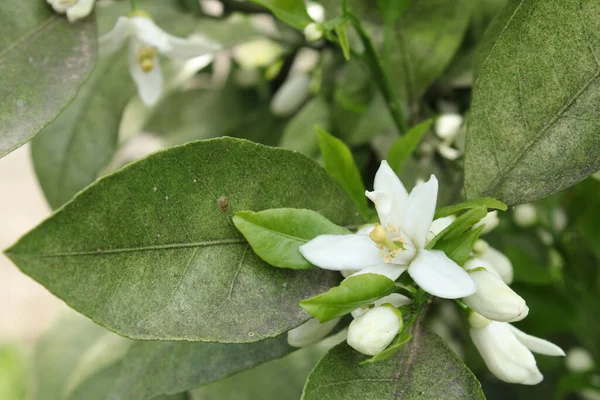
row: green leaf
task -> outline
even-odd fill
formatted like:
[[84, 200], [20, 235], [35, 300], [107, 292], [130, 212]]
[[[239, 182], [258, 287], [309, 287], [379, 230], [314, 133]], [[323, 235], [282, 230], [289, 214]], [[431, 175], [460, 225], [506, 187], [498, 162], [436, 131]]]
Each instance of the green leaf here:
[[451, 259], [461, 266], [463, 266], [470, 257], [473, 247], [484, 227], [482, 226], [471, 230], [462, 235], [444, 239], [438, 241], [434, 247], [437, 250], [442, 250]]
[[414, 0], [378, 0], [377, 3], [382, 15], [383, 20], [390, 23], [395, 23], [405, 11], [406, 11], [413, 1]]
[[349, 195], [355, 203], [363, 217], [368, 218], [372, 212], [368, 206], [365, 194], [365, 189], [360, 172], [348, 147], [339, 139], [326, 132], [320, 128], [316, 126], [319, 144], [325, 168], [330, 175], [333, 176], [340, 185]]
[[298, 151], [308, 156], [315, 158], [319, 153], [318, 137], [314, 134], [314, 126], [317, 125], [326, 130], [329, 129], [330, 121], [330, 116], [329, 103], [321, 96], [317, 96], [307, 102], [297, 114], [288, 122], [283, 133], [279, 146], [285, 148]]
[[242, 371], [253, 368], [269, 360], [281, 357], [295, 350], [287, 344], [287, 334], [278, 337], [248, 344], [235, 344], [143, 341], [135, 342], [122, 362], [122, 367], [112, 390], [110, 398], [126, 400], [149, 399], [162, 394], [172, 394], [203, 386]]
[[483, 54], [478, 76], [473, 92], [473, 98], [466, 139], [465, 186], [467, 197], [488, 196], [497, 198], [510, 205], [527, 202], [549, 195], [569, 186], [600, 169], [600, 144], [597, 133], [600, 128], [598, 97], [600, 93], [599, 69], [600, 39], [600, 3], [591, 1], [538, 2], [534, 0], [512, 0], [505, 8], [487, 36], [487, 53]]
[[337, 35], [339, 42], [339, 44], [342, 49], [343, 55], [346, 60], [350, 60], [350, 46], [346, 30], [346, 25], [344, 24], [339, 24], [335, 26], [335, 31]]
[[244, 140], [222, 138], [192, 143], [152, 155], [96, 182], [5, 252], [21, 270], [41, 283], [70, 306], [111, 330], [128, 337], [140, 339], [252, 342], [276, 336], [304, 322], [309, 316], [297, 305], [301, 299], [321, 293], [338, 282], [338, 273], [323, 270], [297, 271], [271, 268], [256, 256], [231, 221], [232, 214], [241, 210], [258, 210], [284, 207], [314, 209], [336, 224], [349, 225], [359, 223], [354, 205], [337, 184], [314, 162], [300, 154], [285, 150], [265, 147]]
[[413, 338], [405, 344], [401, 351], [386, 359], [373, 364], [358, 365], [367, 357], [353, 349], [344, 342], [333, 348], [317, 365], [309, 377], [302, 396], [302, 400], [374, 399], [379, 400], [393, 399], [418, 400], [484, 400], [485, 396], [477, 379], [457, 356], [437, 335], [419, 326], [413, 332]]
[[2, 344], [0, 347], [0, 398], [5, 399], [23, 399], [27, 398], [29, 359], [29, 354], [20, 346], [8, 344]]
[[398, 174], [400, 173], [404, 164], [410, 157], [418, 146], [422, 138], [429, 130], [433, 122], [431, 119], [420, 123], [411, 128], [407, 133], [392, 144], [388, 153], [387, 160], [391, 168]]
[[106, 58], [98, 64], [88, 81], [83, 85], [75, 98], [59, 116], [47, 125], [33, 140], [31, 150], [35, 171], [47, 201], [54, 210], [73, 197], [76, 193], [95, 180], [100, 172], [112, 158], [117, 147], [119, 127], [124, 107], [136, 90], [127, 67], [127, 57], [119, 53]]
[[233, 218], [233, 222], [238, 230], [242, 233], [256, 254], [266, 262], [275, 267], [297, 269], [305, 269], [314, 267], [299, 253], [299, 247], [318, 236], [324, 234], [335, 234], [339, 235], [350, 234], [348, 230], [333, 223], [313, 210], [283, 208], [285, 209], [271, 209], [256, 213], [251, 211], [238, 211]]
[[469, 24], [471, 8], [475, 2], [468, 0], [447, 1], [443, 0], [420, 0], [412, 2], [409, 8], [405, 11], [396, 24], [396, 37], [390, 41], [390, 53], [388, 71], [398, 97], [409, 103], [414, 103], [444, 71], [452, 60], [462, 41], [465, 32]]
[[470, 209], [478, 207], [484, 207], [488, 209], [495, 209], [503, 211], [507, 211], [507, 206], [502, 202], [492, 198], [482, 197], [484, 198], [478, 198], [466, 201], [449, 206], [441, 208], [436, 210], [434, 217], [434, 219], [445, 217], [456, 213], [463, 210]]
[[0, 98], [0, 158], [27, 142], [59, 114], [64, 107], [74, 98], [80, 85], [86, 80], [93, 67], [96, 48], [96, 27], [93, 17], [71, 24], [66, 18], [55, 13], [45, 2], [37, 0], [0, 2], [0, 15], [2, 19], [0, 26], [0, 87], [3, 88]]
[[459, 236], [469, 229], [487, 215], [487, 209], [482, 207], [474, 207], [460, 216], [446, 228], [436, 236], [432, 240], [428, 242], [426, 247], [430, 249], [432, 248], [436, 248], [438, 241], [443, 239], [446, 240]]
[[338, 286], [332, 288], [327, 292], [305, 300], [300, 301], [300, 306], [322, 323], [332, 319], [349, 313], [360, 307], [371, 303], [391, 293], [395, 290], [395, 284], [391, 279], [379, 274], [367, 273], [347, 278]]
[[303, 0], [252, 0], [252, 1], [265, 7], [272, 11], [275, 15], [277, 17], [284, 22], [298, 29], [304, 29], [307, 24], [313, 22], [307, 11]]

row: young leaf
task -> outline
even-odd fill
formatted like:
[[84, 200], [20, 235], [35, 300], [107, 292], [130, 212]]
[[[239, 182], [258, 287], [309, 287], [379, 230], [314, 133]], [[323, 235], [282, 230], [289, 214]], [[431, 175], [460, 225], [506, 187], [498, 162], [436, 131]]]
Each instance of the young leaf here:
[[346, 25], [344, 24], [339, 24], [335, 26], [335, 31], [339, 40], [340, 47], [342, 48], [343, 53], [344, 57], [346, 60], [350, 60], [350, 46], [346, 30]]
[[37, 0], [0, 1], [0, 15], [2, 19], [0, 26], [0, 87], [2, 91], [0, 98], [0, 158], [27, 142], [43, 128], [48, 122], [52, 121], [75, 96], [79, 87], [87, 78], [93, 67], [96, 49], [96, 28], [94, 18], [87, 18], [72, 25], [64, 16], [57, 15], [45, 2]]
[[314, 267], [301, 254], [297, 248], [321, 234], [350, 234], [348, 230], [333, 223], [315, 211], [302, 209], [271, 209], [260, 212], [244, 211], [237, 212], [233, 218], [233, 222], [238, 230], [242, 233], [256, 254], [266, 262], [275, 267], [297, 269], [305, 269]]
[[304, 29], [307, 24], [313, 22], [307, 11], [303, 0], [252, 0], [252, 1], [265, 7], [272, 11], [275, 16], [284, 22], [298, 29]]
[[429, 130], [433, 122], [432, 120], [426, 120], [413, 127], [402, 137], [397, 140], [390, 148], [387, 158], [387, 160], [391, 168], [398, 174], [400, 173], [405, 162], [408, 160], [415, 150], [423, 137]]
[[450, 225], [427, 243], [427, 249], [436, 248], [437, 242], [443, 239], [445, 240], [453, 238], [460, 235], [470, 228], [487, 215], [487, 209], [482, 207], [474, 207], [460, 216]]
[[365, 188], [359, 170], [349, 149], [341, 140], [335, 137], [316, 126], [319, 144], [324, 163], [325, 168], [331, 176], [333, 176], [354, 201], [360, 212], [366, 219], [372, 213], [367, 204], [367, 199], [365, 195]]
[[544, 197], [569, 186], [600, 169], [600, 152], [598, 106], [600, 87], [598, 63], [600, 51], [600, 35], [596, 34], [600, 25], [600, 3], [595, 1], [578, 2], [573, 0], [558, 2], [540, 2], [533, 0], [512, 0], [506, 7], [485, 38], [487, 53], [482, 54], [482, 60], [473, 92], [472, 106], [467, 129], [465, 165], [465, 186], [467, 197], [490, 196], [501, 200], [509, 205], [523, 203]]
[[438, 241], [434, 247], [435, 249], [444, 251], [447, 256], [461, 266], [464, 265], [470, 256], [474, 245], [484, 227], [482, 226], [477, 228], [470, 230], [462, 235], [443, 239]]
[[507, 210], [507, 206], [502, 202], [492, 198], [482, 197], [484, 198], [478, 198], [466, 201], [456, 204], [438, 209], [436, 210], [434, 218], [435, 219], [444, 217], [449, 216], [463, 210], [468, 209], [479, 207], [484, 207], [488, 209], [495, 209], [505, 211]]
[[339, 274], [322, 270], [300, 271], [274, 269], [255, 256], [230, 219], [235, 212], [250, 209], [257, 210], [285, 207], [317, 210], [334, 223], [348, 225], [359, 223], [353, 203], [321, 167], [301, 154], [254, 144], [245, 140], [222, 138], [192, 143], [155, 154], [98, 181], [82, 192], [6, 252], [21, 270], [40, 282], [69, 305], [107, 328], [127, 337], [141, 339], [252, 342], [276, 336], [302, 323], [309, 317], [297, 304], [301, 299], [320, 293], [337, 283]]
[[322, 323], [337, 317], [347, 314], [356, 309], [373, 302], [393, 292], [395, 288], [395, 283], [387, 277], [378, 274], [366, 273], [345, 279], [339, 286], [332, 288], [327, 292], [305, 300], [300, 301], [300, 306]]
[[344, 342], [336, 346], [321, 360], [310, 374], [302, 396], [302, 400], [336, 400], [341, 399], [390, 400], [394, 399], [461, 400], [465, 399], [478, 400], [485, 400], [481, 386], [473, 374], [448, 346], [436, 335], [418, 325], [412, 332], [414, 338], [405, 344], [401, 351], [388, 358], [372, 364], [359, 364], [367, 358], [353, 349]]

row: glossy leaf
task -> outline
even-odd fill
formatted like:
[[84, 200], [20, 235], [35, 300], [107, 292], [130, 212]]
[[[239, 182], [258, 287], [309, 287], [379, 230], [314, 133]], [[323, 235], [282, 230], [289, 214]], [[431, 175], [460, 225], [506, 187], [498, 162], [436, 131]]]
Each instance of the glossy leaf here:
[[598, 79], [600, 46], [600, 3], [593, 1], [538, 2], [534, 0], [513, 0], [507, 5], [486, 36], [483, 56], [473, 94], [473, 99], [467, 132], [465, 170], [465, 188], [468, 197], [489, 196], [499, 199], [510, 205], [531, 201], [551, 194], [569, 186], [600, 169], [600, 143], [597, 132], [600, 128], [599, 111], [600, 84]]
[[54, 210], [73, 197], [76, 193], [94, 181], [100, 172], [112, 158], [117, 147], [120, 120], [125, 106], [136, 90], [127, 67], [127, 59], [121, 54], [116, 54], [100, 62], [96, 67], [92, 75], [82, 87], [73, 101], [60, 115], [43, 129], [33, 140], [31, 150], [35, 171], [47, 201]]
[[258, 145], [239, 139], [224, 138], [197, 142], [157, 153], [96, 182], [5, 252], [21, 270], [40, 282], [69, 305], [104, 326], [122, 335], [139, 339], [219, 341], [224, 342], [252, 342], [279, 335], [307, 320], [308, 316], [297, 304], [302, 299], [320, 293], [335, 285], [339, 278], [337, 273], [322, 270], [300, 271], [274, 269], [255, 256], [230, 219], [235, 212], [250, 209], [257, 210], [284, 207], [313, 209], [339, 225], [358, 223], [354, 206], [338, 185], [316, 163], [297, 153]]
[[365, 195], [365, 189], [360, 172], [348, 147], [339, 139], [317, 127], [317, 132], [319, 144], [325, 168], [331, 176], [335, 178], [340, 185], [349, 195], [353, 199], [359, 210], [364, 217], [368, 217], [371, 213], [370, 209], [367, 204], [367, 199]]
[[74, 98], [80, 85], [86, 80], [93, 67], [96, 49], [96, 27], [93, 18], [87, 18], [73, 25], [63, 16], [57, 15], [44, 1], [32, 0], [0, 2], [0, 15], [2, 19], [0, 26], [0, 105], [0, 158], [28, 141], [59, 114], [64, 107]]
[[256, 254], [266, 262], [275, 267], [297, 269], [305, 269], [314, 267], [302, 255], [299, 251], [299, 247], [318, 236], [324, 234], [350, 234], [348, 230], [333, 223], [315, 211], [302, 209], [271, 209], [260, 212], [244, 211], [237, 212], [233, 218], [233, 222], [238, 230], [242, 233]]
[[371, 303], [391, 293], [395, 290], [395, 282], [383, 275], [368, 273], [347, 278], [338, 286], [332, 288], [327, 292], [305, 300], [300, 302], [300, 306], [322, 323], [332, 319], [349, 313], [360, 307]]
[[400, 173], [404, 164], [410, 157], [416, 149], [424, 135], [428, 132], [433, 122], [432, 120], [426, 120], [413, 127], [402, 137], [395, 141], [390, 148], [387, 158], [387, 160], [391, 168], [398, 174]]
[[413, 331], [413, 337], [399, 352], [384, 360], [371, 364], [358, 365], [367, 357], [351, 348], [345, 342], [334, 347], [317, 365], [309, 377], [302, 396], [303, 400], [373, 399], [380, 400], [394, 399], [415, 400], [485, 400], [479, 383], [473, 374], [447, 345], [431, 331], [419, 327]]
[[463, 210], [475, 208], [479, 207], [483, 207], [489, 209], [495, 209], [505, 211], [509, 208], [502, 202], [492, 198], [487, 198], [478, 198], [466, 201], [449, 206], [441, 208], [436, 210], [434, 217], [434, 219], [445, 217], [456, 213]]
[[437, 243], [441, 240], [447, 240], [459, 236], [469, 229], [487, 215], [487, 209], [482, 207], [475, 207], [461, 215], [446, 228], [427, 243], [427, 248], [437, 248]]
[[461, 266], [463, 266], [470, 257], [474, 245], [484, 227], [482, 226], [478, 228], [470, 230], [462, 235], [440, 240], [436, 244], [434, 248], [437, 250], [442, 250], [451, 259]]
[[312, 20], [308, 14], [305, 4], [303, 0], [252, 0], [252, 1], [265, 7], [272, 11], [275, 15], [278, 18], [295, 28], [302, 29], [308, 24], [312, 22]]

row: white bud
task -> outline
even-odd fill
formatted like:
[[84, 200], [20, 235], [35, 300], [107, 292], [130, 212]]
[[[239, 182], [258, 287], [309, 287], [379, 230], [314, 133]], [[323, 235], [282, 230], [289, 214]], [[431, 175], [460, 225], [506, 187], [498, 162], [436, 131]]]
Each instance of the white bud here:
[[318, 22], [323, 22], [325, 19], [325, 11], [324, 7], [320, 4], [315, 2], [308, 2], [307, 7], [307, 11], [310, 17], [314, 20]]
[[566, 213], [563, 208], [558, 208], [554, 210], [552, 219], [553, 227], [556, 232], [562, 232], [566, 227], [568, 222], [568, 218]]
[[309, 42], [313, 42], [319, 40], [323, 37], [323, 31], [322, 27], [315, 23], [310, 23], [305, 27], [304, 31], [305, 39]]
[[473, 328], [480, 329], [485, 327], [492, 323], [492, 321], [477, 313], [478, 312], [471, 311], [469, 314], [468, 321], [469, 325]]
[[541, 228], [540, 228], [536, 230], [537, 235], [541, 242], [547, 246], [551, 246], [554, 242], [554, 238], [551, 232], [550, 233], [547, 229]]
[[454, 139], [459, 132], [461, 126], [463, 122], [463, 117], [459, 114], [450, 113], [452, 114], [443, 114], [436, 120], [435, 125], [435, 132], [438, 137], [442, 139], [446, 140], [450, 142]]
[[575, 347], [568, 351], [566, 355], [566, 365], [569, 370], [576, 373], [586, 372], [594, 369], [594, 363], [593, 359], [590, 354], [587, 350], [581, 347]]
[[349, 327], [348, 332], [347, 343], [356, 350], [367, 355], [374, 355], [384, 350], [392, 341], [401, 329], [403, 324], [401, 316], [398, 311], [386, 306], [380, 306], [369, 310], [352, 321]]
[[516, 224], [521, 227], [526, 228], [524, 227], [529, 227], [533, 225], [537, 222], [537, 211], [535, 207], [531, 204], [522, 204], [515, 207], [513, 213], [513, 218]]
[[282, 46], [271, 40], [264, 38], [260, 38], [238, 45], [233, 49], [232, 56], [235, 61], [243, 68], [248, 69], [255, 68], [268, 67], [280, 58], [280, 57], [283, 52]]
[[513, 280], [514, 273], [513, 272], [513, 266], [509, 258], [499, 251], [490, 246], [486, 249], [488, 250], [479, 255], [480, 258], [493, 266], [493, 268], [497, 274], [506, 284], [511, 284]]
[[309, 75], [305, 74], [297, 74], [290, 77], [279, 89], [272, 98], [271, 105], [271, 109], [272, 113], [278, 116], [285, 117], [294, 113], [304, 102], [310, 94], [310, 87], [311, 79]]
[[340, 320], [340, 318], [336, 318], [321, 324], [316, 318], [312, 318], [303, 324], [289, 331], [288, 332], [288, 345], [295, 347], [305, 347], [318, 342], [329, 334], [335, 327]]
[[498, 277], [492, 273], [485, 270], [474, 270], [469, 272], [470, 277], [477, 283], [478, 288], [476, 293], [470, 296], [463, 298], [463, 302], [472, 309], [490, 320], [506, 322], [520, 321], [527, 316], [529, 310], [524, 299], [515, 292]]
[[458, 150], [445, 143], [441, 143], [437, 148], [439, 154], [444, 158], [452, 161], [457, 159], [461, 156], [461, 152]]
[[483, 254], [488, 251], [490, 247], [488, 243], [482, 239], [478, 239], [475, 243], [473, 247], [473, 252], [477, 254], [479, 256]]
[[439, 218], [433, 221], [430, 226], [427, 238], [427, 242], [431, 240], [449, 226], [457, 218], [453, 215], [450, 216]]
[[[392, 294], [385, 296], [374, 302], [374, 306], [380, 306], [387, 303], [395, 307], [399, 307], [405, 305], [410, 304], [411, 300], [405, 296], [397, 293], [392, 293]], [[351, 313], [354, 318], [356, 318], [368, 311], [368, 308], [358, 308]]]
[[478, 228], [480, 226], [484, 226], [483, 230], [482, 230], [481, 234], [485, 234], [488, 233], [498, 226], [499, 222], [498, 214], [496, 210], [490, 212], [488, 212], [485, 217], [476, 224], [475, 223], [474, 228]]

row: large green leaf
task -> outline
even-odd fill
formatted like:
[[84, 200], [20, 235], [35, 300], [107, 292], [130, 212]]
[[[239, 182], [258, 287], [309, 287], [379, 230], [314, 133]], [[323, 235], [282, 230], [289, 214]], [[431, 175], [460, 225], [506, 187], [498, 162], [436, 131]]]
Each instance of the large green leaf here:
[[599, 112], [600, 80], [600, 3], [593, 1], [538, 2], [534, 0], [514, 0], [509, 3], [501, 14], [501, 19], [494, 22], [487, 41], [489, 50], [483, 58], [473, 93], [473, 100], [467, 133], [465, 171], [465, 186], [468, 198], [484, 195], [497, 198], [508, 204], [518, 204], [546, 196], [569, 186], [600, 169]]
[[271, 209], [256, 213], [251, 211], [238, 211], [233, 218], [233, 222], [238, 230], [242, 233], [256, 254], [262, 259], [271, 265], [276, 267], [296, 269], [305, 269], [314, 267], [300, 254], [299, 247], [319, 235], [326, 234], [350, 234], [348, 230], [333, 223], [314, 211], [302, 209], [291, 209]]
[[53, 12], [46, 2], [37, 0], [22, 0], [0, 2], [0, 158], [28, 141], [59, 114], [62, 109], [74, 98], [80, 85], [86, 80], [94, 64], [96, 28], [92, 17], [71, 25], [64, 16], [60, 16]]
[[98, 181], [25, 236], [6, 253], [21, 270], [41, 283], [72, 307], [109, 329], [128, 337], [140, 339], [252, 342], [281, 334], [307, 320], [309, 316], [297, 305], [300, 300], [325, 291], [338, 282], [338, 274], [318, 269], [303, 271], [274, 269], [258, 258], [232, 223], [231, 216], [238, 211], [286, 207], [314, 209], [338, 225], [357, 224], [356, 209], [352, 202], [322, 168], [303, 155], [286, 150], [264, 147], [244, 140], [222, 138], [193, 143], [158, 153]]
[[100, 172], [112, 158], [117, 147], [119, 126], [124, 107], [135, 92], [135, 88], [126, 65], [128, 59], [122, 54], [115, 54], [99, 63], [88, 81], [84, 84], [71, 104], [54, 120], [44, 128], [32, 142], [32, 157], [37, 177], [50, 206], [55, 209], [62, 205], [80, 190], [95, 180]]
[[358, 364], [368, 358], [344, 343], [335, 347], [322, 359], [309, 376], [302, 398], [304, 400], [372, 399], [377, 400], [395, 399], [414, 400], [470, 400], [485, 399], [479, 383], [475, 377], [453, 351], [449, 349], [443, 341], [432, 332], [419, 326], [413, 332], [413, 338], [397, 353], [391, 357], [372, 364]]

